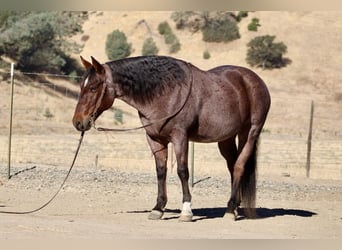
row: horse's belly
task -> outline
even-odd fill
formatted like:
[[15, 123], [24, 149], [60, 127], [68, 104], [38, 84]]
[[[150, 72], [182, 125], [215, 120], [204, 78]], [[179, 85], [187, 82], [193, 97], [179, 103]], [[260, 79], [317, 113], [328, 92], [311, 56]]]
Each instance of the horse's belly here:
[[198, 126], [192, 129], [189, 133], [189, 138], [191, 141], [207, 143], [223, 141], [236, 136], [240, 127], [241, 127], [241, 123], [239, 117], [232, 117], [224, 119], [223, 117], [216, 117], [211, 119], [207, 116], [205, 119], [199, 120]]
[[191, 141], [202, 143], [208, 143], [224, 141], [228, 139], [236, 136], [236, 133], [220, 133], [212, 134], [208, 133], [206, 134], [202, 134], [198, 133], [200, 134], [190, 136], [189, 139]]

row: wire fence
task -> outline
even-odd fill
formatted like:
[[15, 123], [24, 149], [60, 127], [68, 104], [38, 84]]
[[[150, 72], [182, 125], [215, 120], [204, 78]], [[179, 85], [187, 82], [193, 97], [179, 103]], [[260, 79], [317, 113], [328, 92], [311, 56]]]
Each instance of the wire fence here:
[[[15, 88], [13, 114], [13, 133], [11, 149], [12, 153], [11, 160], [13, 168], [26, 168], [31, 166], [48, 165], [59, 167], [68, 166], [73, 156], [78, 140], [78, 134], [71, 124], [71, 119], [78, 95], [78, 84], [66, 82], [71, 76], [23, 72], [15, 72], [14, 76], [19, 78], [23, 76], [42, 76], [46, 80], [31, 83], [15, 82]], [[260, 173], [273, 173], [281, 175], [300, 176], [305, 176], [305, 169], [307, 162], [307, 139], [309, 126], [311, 98], [304, 99], [273, 97], [271, 110], [259, 143], [258, 160]], [[154, 160], [148, 147], [143, 130], [121, 134], [88, 132], [77, 163], [80, 167], [101, 168], [110, 167], [154, 171]], [[325, 178], [342, 179], [342, 148], [341, 109], [336, 103], [322, 100], [314, 100], [315, 108], [313, 120], [313, 130], [311, 156], [311, 178]], [[226, 172], [226, 165], [215, 144], [195, 144], [194, 162], [195, 166], [195, 175], [210, 175], [213, 168]], [[5, 175], [7, 163], [10, 100], [9, 95], [10, 85], [7, 77], [0, 81], [1, 96], [0, 123], [0, 173]], [[138, 117], [126, 112], [127, 120], [124, 125], [130, 127], [132, 122], [139, 122]], [[105, 122], [111, 126], [115, 126], [113, 113], [108, 113]], [[170, 149], [169, 165], [174, 166], [174, 158]], [[28, 103], [27, 95], [34, 100]], [[120, 108], [125, 109], [124, 104], [119, 104]], [[80, 76], [74, 76], [73, 79], [80, 79]]]

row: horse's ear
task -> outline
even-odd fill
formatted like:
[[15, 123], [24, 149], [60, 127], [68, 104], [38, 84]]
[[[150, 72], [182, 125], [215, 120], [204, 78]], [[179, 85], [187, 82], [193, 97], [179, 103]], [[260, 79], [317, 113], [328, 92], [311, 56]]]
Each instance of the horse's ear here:
[[91, 66], [92, 68], [92, 64], [86, 60], [81, 56], [80, 56], [82, 64], [83, 64], [86, 69], [90, 68]]
[[91, 56], [92, 63], [94, 68], [95, 68], [96, 73], [101, 74], [103, 74], [105, 72], [104, 68], [95, 58]]

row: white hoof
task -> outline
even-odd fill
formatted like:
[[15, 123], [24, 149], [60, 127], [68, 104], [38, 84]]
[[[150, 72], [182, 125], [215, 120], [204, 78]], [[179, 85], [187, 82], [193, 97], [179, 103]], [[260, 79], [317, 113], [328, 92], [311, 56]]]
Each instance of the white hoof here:
[[152, 210], [148, 217], [149, 220], [158, 220], [162, 218], [163, 214], [163, 212], [156, 210]]
[[192, 215], [185, 215], [181, 214], [179, 218], [179, 221], [182, 222], [191, 222], [193, 217]]
[[180, 217], [179, 216], [179, 221], [184, 222], [188, 222], [192, 221], [193, 215], [191, 208], [191, 203], [189, 202], [184, 202], [183, 205], [182, 211]]

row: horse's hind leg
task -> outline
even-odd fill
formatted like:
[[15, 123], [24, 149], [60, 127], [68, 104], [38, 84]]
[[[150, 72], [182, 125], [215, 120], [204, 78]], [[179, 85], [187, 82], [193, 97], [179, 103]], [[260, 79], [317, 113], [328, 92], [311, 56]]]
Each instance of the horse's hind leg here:
[[235, 140], [235, 136], [225, 141], [218, 142], [218, 146], [221, 154], [225, 159], [227, 164], [227, 167], [229, 171], [231, 179], [231, 188], [232, 190], [233, 184], [234, 166], [236, 162], [238, 155], [237, 147], [236, 144]]
[[256, 172], [256, 145], [262, 126], [252, 125], [249, 130], [245, 130], [239, 134], [239, 150], [238, 148], [239, 155], [234, 166], [233, 175], [232, 191], [230, 199], [228, 203], [228, 207], [227, 212], [232, 214], [236, 214], [236, 211], [241, 201], [241, 197], [245, 202], [248, 207], [254, 207], [256, 186], [256, 182], [255, 178]]
[[166, 205], [167, 201], [166, 183], [167, 169], [167, 160], [168, 154], [167, 145], [163, 145], [153, 140], [148, 136], [147, 135], [148, 142], [149, 144], [155, 159], [156, 169], [158, 184], [158, 192], [157, 201], [155, 206], [152, 210], [148, 218], [152, 220], [156, 220], [161, 219], [163, 215], [163, 211]]

